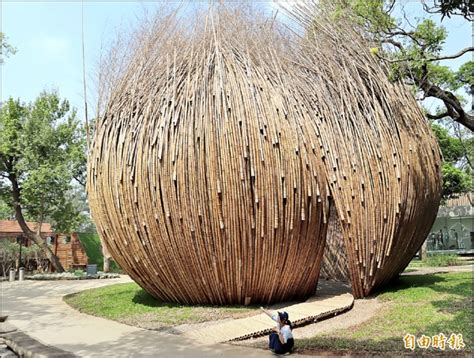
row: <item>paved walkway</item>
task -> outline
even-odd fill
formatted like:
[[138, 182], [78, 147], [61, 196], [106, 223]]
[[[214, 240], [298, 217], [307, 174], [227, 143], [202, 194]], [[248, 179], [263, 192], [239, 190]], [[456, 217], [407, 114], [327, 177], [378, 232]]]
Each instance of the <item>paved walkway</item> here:
[[8, 322], [12, 325], [40, 342], [83, 357], [222, 357], [230, 358], [237, 357], [274, 357], [270, 351], [225, 344], [203, 345], [180, 336], [146, 330], [122, 324], [117, 322], [83, 314], [71, 308], [61, 300], [63, 296], [69, 294], [91, 288], [95, 288], [117, 283], [131, 282], [127, 276], [119, 279], [68, 281], [29, 281], [9, 283], [10, 282], [0, 282], [0, 315], [9, 315]]
[[9, 316], [8, 322], [42, 343], [53, 346], [80, 356], [89, 357], [230, 357], [272, 357], [271, 352], [222, 344], [210, 346], [200, 346], [179, 336], [141, 329], [112, 321], [80, 313], [70, 307], [62, 301], [62, 296], [87, 289], [118, 283], [129, 282], [128, 277], [119, 279], [68, 281], [28, 281], [11, 283], [5, 282], [0, 283], [0, 302], [1, 314]]

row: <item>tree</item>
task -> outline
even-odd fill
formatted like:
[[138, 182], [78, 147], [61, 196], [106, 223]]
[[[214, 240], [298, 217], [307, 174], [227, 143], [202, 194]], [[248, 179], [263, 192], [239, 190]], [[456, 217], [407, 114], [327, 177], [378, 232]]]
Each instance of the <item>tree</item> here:
[[[85, 148], [84, 131], [76, 117], [76, 110], [71, 110], [67, 100], [61, 101], [56, 93], [42, 92], [34, 102], [27, 105], [11, 98], [0, 108], [0, 199], [13, 210], [23, 233], [40, 247], [58, 273], [64, 271], [63, 267], [40, 234], [42, 223], [49, 221], [57, 232], [70, 232], [82, 222], [82, 215], [70, 199], [74, 178], [82, 178], [85, 166]], [[37, 231], [33, 231], [26, 223], [27, 219], [37, 222]]]
[[3, 277], [7, 277], [6, 276], [10, 269], [14, 267], [16, 262], [19, 255], [19, 244], [15, 242], [15, 243], [11, 242], [7, 240], [0, 240], [0, 266]]
[[449, 19], [453, 15], [458, 15], [462, 16], [466, 19], [472, 21], [474, 12], [474, 3], [470, 0], [438, 0], [433, 3], [429, 4], [423, 1], [423, 6], [426, 11], [433, 14], [442, 14], [442, 20], [446, 15]]
[[0, 64], [4, 64], [4, 58], [16, 53], [16, 49], [7, 42], [7, 38], [3, 32], [0, 32]]
[[10, 206], [0, 197], [0, 220], [11, 220], [14, 216], [14, 212]]
[[473, 155], [474, 143], [474, 137], [458, 137], [452, 136], [446, 128], [437, 124], [432, 124], [432, 129], [437, 138], [443, 157], [442, 173], [443, 179], [442, 195], [444, 199], [455, 197], [460, 194], [469, 192], [472, 188], [472, 173], [471, 156]]
[[[461, 66], [458, 71], [454, 71], [441, 63], [447, 60], [459, 58], [468, 53], [474, 51], [474, 47], [467, 47], [449, 55], [441, 55], [447, 35], [445, 27], [437, 24], [431, 19], [427, 17], [412, 23], [407, 17], [405, 11], [401, 8], [399, 17], [394, 16], [396, 0], [339, 0], [335, 15], [350, 19], [362, 27], [369, 39], [375, 43], [371, 52], [387, 65], [393, 80], [401, 80], [408, 84], [413, 86], [426, 98], [430, 97], [439, 99], [443, 102], [444, 110], [437, 114], [427, 113], [429, 119], [449, 118], [474, 131], [474, 115], [463, 108], [463, 100], [456, 91], [464, 87], [468, 93], [474, 93], [474, 61], [468, 61]], [[449, 1], [436, 1], [430, 5], [422, 0], [422, 4], [427, 16], [431, 13], [440, 13], [442, 17], [454, 15], [462, 15], [469, 21], [472, 17], [472, 2], [465, 0], [453, 0]]]
[[87, 198], [85, 187], [82, 183], [73, 185], [71, 189], [68, 193], [68, 199], [71, 203], [81, 214], [81, 221], [80, 225], [77, 229], [77, 231], [87, 233], [96, 233], [96, 229], [90, 215], [90, 210]]

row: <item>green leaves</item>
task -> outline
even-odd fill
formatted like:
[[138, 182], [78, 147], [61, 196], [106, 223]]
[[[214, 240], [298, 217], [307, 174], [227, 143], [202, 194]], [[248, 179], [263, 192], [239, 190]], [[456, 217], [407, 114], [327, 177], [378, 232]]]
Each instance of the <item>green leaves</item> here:
[[436, 124], [432, 124], [431, 127], [437, 139], [443, 155], [443, 159], [442, 174], [443, 180], [442, 195], [444, 199], [457, 196], [460, 194], [468, 192], [472, 190], [472, 177], [471, 168], [468, 166], [463, 167], [457, 164], [469, 159], [469, 155], [468, 151], [472, 149], [474, 142], [474, 138], [466, 138], [462, 139], [452, 136], [446, 128]]
[[[443, 196], [446, 200], [473, 189], [472, 170], [474, 147], [474, 138], [471, 132], [474, 128], [473, 116], [464, 109], [466, 102], [458, 91], [463, 87], [469, 94], [474, 95], [474, 61], [465, 62], [457, 71], [440, 63], [444, 60], [457, 58], [473, 50], [469, 47], [449, 56], [441, 55], [448, 34], [446, 28], [429, 18], [416, 18], [411, 24], [404, 15], [405, 19], [395, 17], [392, 11], [395, 5], [395, 1], [373, 0], [336, 0], [337, 17], [352, 21], [364, 31], [369, 39], [373, 41], [369, 49], [372, 55], [380, 59], [388, 65], [390, 79], [394, 81], [402, 81], [411, 86], [414, 94], [423, 93], [425, 97], [433, 97], [443, 101], [443, 108], [438, 108], [437, 114], [428, 114], [429, 118], [436, 119], [449, 118], [448, 127], [436, 125], [431, 126], [438, 140], [443, 156], [444, 163], [442, 168], [443, 180]], [[461, 13], [468, 20], [467, 5], [460, 1], [449, 1], [430, 6], [420, 4], [423, 10], [429, 13], [440, 13], [443, 17]], [[333, 2], [321, 0], [323, 4]], [[461, 124], [465, 130], [459, 128]]]
[[0, 117], [0, 156], [5, 155], [16, 156], [18, 149], [17, 143], [18, 141], [18, 133], [21, 128], [21, 118], [26, 114], [26, 109], [20, 104], [18, 100], [16, 101], [10, 98], [1, 108]]
[[67, 168], [63, 165], [54, 166], [42, 165], [28, 171], [28, 174], [24, 176], [21, 186], [21, 193], [23, 205], [31, 216], [38, 218], [51, 217], [56, 211], [60, 211], [65, 204], [64, 193], [68, 190], [71, 179], [67, 172]]
[[[428, 72], [430, 80], [437, 81], [434, 77], [438, 74], [446, 80], [449, 75], [454, 76], [448, 67], [431, 63], [435, 59], [439, 56], [447, 36], [446, 28], [437, 25], [430, 19], [425, 19], [417, 25], [413, 31], [408, 31], [401, 30], [392, 32], [398, 35], [387, 35], [390, 39], [381, 38], [381, 43], [388, 43], [388, 40], [395, 40], [403, 46], [395, 50], [383, 47], [385, 50], [381, 56], [389, 61], [393, 79], [398, 80], [412, 79], [414, 78], [421, 79]], [[453, 78], [450, 79], [449, 86], [453, 83]]]
[[459, 69], [455, 75], [455, 82], [456, 80], [458, 86], [460, 87], [465, 85], [465, 89], [469, 94], [474, 95], [474, 61], [469, 61], [462, 65]]
[[444, 161], [455, 164], [464, 156], [465, 150], [461, 142], [458, 138], [453, 137], [449, 134], [447, 129], [441, 126], [436, 124], [432, 124], [432, 129], [437, 139], [442, 152]]
[[425, 9], [431, 13], [438, 13], [442, 14], [442, 21], [446, 15], [449, 19], [453, 15], [460, 15], [464, 16], [467, 20], [471, 20], [474, 13], [474, 4], [472, 1], [462, 0], [443, 0], [439, 1], [435, 1], [431, 6], [424, 5]]
[[448, 198], [457, 196], [461, 193], [469, 192], [472, 188], [471, 178], [469, 174], [459, 168], [455, 167], [453, 164], [445, 162], [442, 167], [443, 184], [442, 189], [442, 194], [443, 198]]
[[10, 205], [2, 199], [1, 194], [0, 195], [0, 220], [11, 220], [14, 215], [13, 209], [12, 209], [11, 205]]
[[435, 63], [428, 63], [427, 66], [431, 82], [435, 84], [441, 88], [447, 90], [457, 90], [460, 86], [456, 79], [456, 75], [449, 67], [440, 65]]
[[43, 92], [33, 103], [25, 104], [10, 98], [2, 107], [0, 111], [0, 176], [6, 179], [0, 183], [0, 198], [5, 203], [12, 203], [12, 185], [15, 180], [20, 188], [20, 205], [30, 219], [41, 222], [51, 221], [55, 227], [67, 231], [74, 229], [80, 220], [81, 214], [69, 204], [68, 197], [74, 178], [84, 176], [86, 158], [85, 153], [86, 148], [83, 129], [76, 117], [76, 112], [70, 109], [69, 103], [65, 100], [61, 101], [56, 92]]
[[7, 42], [7, 38], [3, 32], [0, 32], [0, 64], [4, 64], [4, 58], [16, 53], [16, 48], [11, 45]]
[[441, 21], [444, 16], [460, 14], [468, 21], [473, 16], [468, 11], [468, 6], [462, 1], [450, 1], [432, 5], [424, 2], [409, 6], [412, 13], [418, 5], [419, 11], [425, 11], [425, 16], [417, 17], [407, 16], [404, 4], [391, 0], [320, 0], [321, 6], [327, 6], [334, 9], [334, 21], [341, 19], [352, 22], [358, 31], [362, 31], [369, 41], [369, 51], [387, 65], [389, 72], [389, 78], [394, 81], [401, 81], [413, 87], [414, 92], [424, 94], [423, 98], [432, 97], [442, 101], [446, 109], [441, 112], [450, 114], [450, 119], [474, 131], [474, 116], [466, 109], [462, 98], [456, 91], [464, 87], [469, 94], [474, 94], [474, 64], [470, 61], [461, 66], [457, 72], [446, 66], [441, 65], [442, 61], [458, 58], [474, 50], [473, 46], [464, 48], [453, 54], [446, 54], [442, 53], [448, 34], [446, 28], [432, 19], [430, 14], [442, 14]]
[[424, 51], [431, 54], [438, 55], [442, 48], [447, 37], [447, 32], [444, 26], [438, 25], [431, 19], [425, 19], [418, 24], [413, 32], [410, 36], [413, 42], [412, 46], [418, 47]]

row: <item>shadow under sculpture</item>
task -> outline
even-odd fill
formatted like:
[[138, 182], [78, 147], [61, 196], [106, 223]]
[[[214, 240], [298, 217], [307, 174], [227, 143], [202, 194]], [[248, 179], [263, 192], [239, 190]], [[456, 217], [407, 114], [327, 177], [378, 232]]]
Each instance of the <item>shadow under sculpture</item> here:
[[[341, 255], [348, 268], [354, 295], [361, 298], [402, 271], [422, 242], [435, 216], [440, 194], [439, 150], [418, 106], [406, 87], [389, 82], [385, 71], [370, 54], [359, 35], [349, 27], [340, 26], [333, 32], [318, 32], [318, 42], [311, 36], [294, 34], [291, 41], [262, 20], [234, 9], [220, 9], [196, 19], [191, 31], [179, 31], [177, 14], [164, 15], [140, 36], [123, 71], [111, 89], [103, 115], [98, 119], [88, 165], [88, 191], [93, 218], [114, 259], [145, 290], [161, 300], [193, 304], [249, 304], [305, 299], [314, 293], [321, 267], [331, 204], [339, 219], [345, 255]], [[296, 20], [304, 26], [305, 17]]]

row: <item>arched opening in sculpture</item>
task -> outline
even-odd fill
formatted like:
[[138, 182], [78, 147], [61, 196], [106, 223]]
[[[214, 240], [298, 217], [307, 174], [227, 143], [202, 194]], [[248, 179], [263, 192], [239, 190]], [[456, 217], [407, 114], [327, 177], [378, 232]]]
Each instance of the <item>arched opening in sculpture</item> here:
[[322, 263], [320, 276], [325, 279], [346, 282], [350, 283], [349, 269], [347, 259], [346, 248], [344, 242], [344, 238], [342, 230], [342, 226], [336, 211], [334, 204], [332, 204], [330, 210], [326, 240]]

